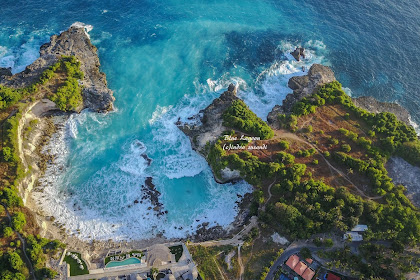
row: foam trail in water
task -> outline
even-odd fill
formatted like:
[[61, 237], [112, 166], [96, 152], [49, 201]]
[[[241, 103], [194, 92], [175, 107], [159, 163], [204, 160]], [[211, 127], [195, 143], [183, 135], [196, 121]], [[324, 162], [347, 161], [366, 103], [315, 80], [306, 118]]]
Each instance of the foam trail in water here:
[[[47, 214], [55, 216], [58, 223], [63, 224], [67, 230], [83, 239], [139, 239], [151, 237], [162, 231], [166, 237], [184, 237], [195, 232], [197, 226], [204, 222], [214, 225], [226, 226], [232, 223], [237, 212], [238, 194], [242, 195], [252, 191], [252, 187], [246, 183], [220, 185], [216, 183], [205, 159], [192, 150], [189, 140], [175, 124], [179, 120], [183, 122], [193, 122], [188, 118], [207, 106], [233, 82], [238, 86], [238, 94], [260, 116], [265, 119], [267, 114], [275, 104], [279, 104], [288, 92], [287, 81], [291, 76], [307, 74], [301, 72], [302, 65], [308, 69], [312, 63], [321, 62], [323, 57], [315, 55], [316, 51], [308, 48], [305, 61], [297, 62], [290, 58], [287, 54], [294, 46], [281, 43], [287, 60], [275, 62], [261, 73], [251, 87], [241, 77], [231, 77], [228, 73], [217, 80], [208, 79], [204, 84], [195, 81], [195, 96], [185, 95], [176, 106], [158, 106], [148, 122], [151, 127], [151, 135], [142, 139], [129, 139], [123, 146], [119, 159], [86, 178], [79, 178], [80, 168], [71, 168], [66, 172], [69, 157], [74, 155], [69, 153], [69, 144], [73, 141], [79, 141], [78, 136], [82, 130], [94, 135], [103, 127], [108, 125], [107, 118], [84, 110], [80, 115], [71, 115], [65, 126], [54, 135], [51, 142], [45, 150], [56, 156], [55, 164], [48, 166], [45, 176], [39, 181], [44, 188], [44, 193], [35, 193], [34, 196]], [[210, 200], [197, 206], [191, 212], [187, 213], [172, 209], [169, 215], [158, 216], [153, 210], [153, 206], [147, 199], [143, 200], [142, 186], [147, 176], [153, 177], [153, 182], [162, 194], [161, 201], [164, 205], [170, 198], [169, 190], [164, 188], [166, 180], [177, 180], [190, 177], [200, 176]], [[76, 154], [95, 156], [101, 148], [89, 138]], [[147, 160], [146, 153], [153, 159], [151, 167]], [[81, 182], [75, 187], [72, 182]]]

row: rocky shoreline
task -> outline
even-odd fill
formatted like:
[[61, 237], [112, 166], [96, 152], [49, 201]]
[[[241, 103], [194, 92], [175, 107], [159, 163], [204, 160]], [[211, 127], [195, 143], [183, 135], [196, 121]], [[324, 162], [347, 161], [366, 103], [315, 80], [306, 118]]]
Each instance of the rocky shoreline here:
[[[71, 112], [67, 113], [58, 110], [54, 103], [46, 98], [28, 103], [19, 124], [20, 157], [27, 171], [31, 165], [31, 171], [21, 182], [19, 188], [25, 205], [33, 215], [39, 227], [41, 236], [51, 239], [57, 239], [67, 244], [70, 249], [86, 253], [86, 260], [92, 264], [95, 269], [95, 263], [101, 263], [103, 257], [109, 249], [116, 248], [125, 249], [146, 247], [155, 244], [179, 240], [175, 239], [168, 240], [159, 233], [155, 238], [149, 239], [116, 242], [112, 240], [102, 241], [94, 240], [86, 241], [80, 239], [76, 236], [68, 234], [63, 226], [56, 223], [54, 217], [46, 215], [31, 195], [33, 191], [42, 192], [36, 181], [44, 175], [47, 164], [54, 164], [54, 157], [43, 151], [44, 147], [48, 144], [52, 135], [63, 126]], [[0, 68], [0, 83], [9, 87], [18, 88], [27, 86], [38, 80], [42, 72], [59, 60], [62, 55], [74, 55], [81, 63], [81, 69], [85, 75], [80, 83], [83, 87], [83, 105], [76, 109], [76, 114], [85, 108], [102, 113], [112, 111], [114, 98], [110, 89], [108, 89], [105, 74], [100, 71], [99, 59], [96, 52], [96, 47], [92, 45], [84, 28], [79, 26], [73, 26], [59, 35], [53, 35], [50, 42], [43, 45], [40, 50], [40, 57], [22, 72], [12, 75], [10, 69]], [[224, 229], [219, 226], [209, 228], [205, 222], [199, 227], [196, 233], [188, 237], [190, 240], [197, 241], [212, 239], [226, 238], [237, 231], [240, 226], [246, 221], [248, 208], [246, 203], [250, 202], [250, 197], [239, 203], [240, 213], [230, 228]], [[154, 207], [152, 209], [158, 216], [168, 214], [163, 205], [159, 200], [160, 192], [155, 188], [152, 177], [148, 177], [142, 187], [143, 197], [133, 202], [134, 204], [149, 200]], [[140, 155], [150, 164], [152, 160], [145, 154]], [[24, 133], [30, 125], [31, 133]], [[233, 87], [228, 95], [237, 91]], [[55, 262], [51, 260], [50, 264], [53, 266]]]
[[85, 28], [78, 25], [73, 25], [67, 30], [58, 35], [51, 36], [50, 41], [40, 47], [40, 57], [31, 64], [22, 72], [12, 75], [11, 69], [4, 68], [0, 68], [0, 84], [14, 88], [22, 88], [31, 85], [36, 82], [44, 71], [58, 61], [63, 56], [75, 56], [81, 63], [80, 69], [84, 74], [84, 78], [79, 82], [82, 87], [83, 103], [77, 110], [79, 112], [83, 109], [88, 108], [94, 111], [101, 112], [113, 111], [113, 91], [108, 88], [105, 74], [100, 71], [100, 64], [97, 49], [91, 42]]

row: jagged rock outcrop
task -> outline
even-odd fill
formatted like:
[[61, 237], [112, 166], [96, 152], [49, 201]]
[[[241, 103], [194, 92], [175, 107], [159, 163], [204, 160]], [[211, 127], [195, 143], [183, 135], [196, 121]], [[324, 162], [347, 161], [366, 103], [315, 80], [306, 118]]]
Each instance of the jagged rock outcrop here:
[[395, 114], [398, 120], [402, 121], [408, 125], [410, 125], [410, 115], [408, 111], [400, 105], [396, 103], [381, 102], [372, 97], [368, 96], [362, 96], [364, 97], [351, 98], [355, 105], [368, 111], [372, 113], [389, 112]]
[[232, 102], [239, 99], [236, 95], [236, 87], [232, 84], [228, 86], [228, 90], [222, 93], [220, 97], [215, 99], [208, 107], [200, 111], [199, 114], [189, 118], [194, 122], [185, 124], [178, 122], [177, 125], [190, 139], [192, 148], [203, 155], [204, 148], [207, 142], [211, 143], [217, 140], [217, 139], [224, 131], [228, 129], [223, 126], [223, 120], [222, 115], [227, 108], [232, 104]]
[[268, 123], [272, 124], [276, 122], [278, 114], [285, 113], [290, 113], [294, 104], [303, 98], [308, 96], [312, 94], [316, 88], [322, 85], [332, 82], [336, 80], [335, 76], [333, 72], [329, 67], [318, 64], [313, 64], [309, 70], [307, 75], [301, 76], [295, 76], [289, 79], [288, 85], [293, 91], [293, 93], [287, 95], [282, 105], [276, 105], [273, 109], [268, 115], [267, 119]]
[[298, 61], [300, 61], [301, 56], [304, 60], [305, 56], [304, 51], [305, 49], [302, 47], [297, 47], [292, 53], [291, 51], [291, 55]]
[[[177, 126], [189, 137], [192, 148], [206, 158], [207, 156], [205, 148], [207, 143], [214, 143], [227, 128], [223, 126], [223, 118], [222, 116], [224, 112], [232, 103], [234, 101], [239, 99], [236, 95], [236, 87], [232, 84], [230, 84], [227, 91], [221, 94], [220, 98], [217, 98], [206, 108], [193, 117], [189, 118], [192, 122], [186, 123], [176, 122]], [[223, 183], [235, 181], [241, 179], [240, 172], [226, 168], [222, 170], [220, 179], [215, 176], [215, 180], [219, 183]]]
[[2, 76], [0, 71], [0, 83], [10, 87], [21, 88], [36, 82], [43, 71], [58, 61], [61, 56], [75, 56], [81, 63], [81, 69], [84, 74], [84, 79], [80, 82], [83, 87], [83, 106], [77, 110], [79, 111], [84, 108], [89, 108], [95, 111], [102, 112], [113, 110], [113, 100], [114, 102], [113, 92], [108, 88], [105, 74], [99, 71], [100, 64], [96, 48], [91, 42], [85, 28], [79, 25], [73, 25], [67, 30], [58, 35], [54, 35], [50, 38], [50, 42], [41, 46], [40, 51], [40, 57], [23, 71], [12, 76], [6, 74]]
[[0, 77], [5, 76], [5, 77], [12, 76], [11, 68], [10, 67], [8, 68], [4, 68], [0, 67]]

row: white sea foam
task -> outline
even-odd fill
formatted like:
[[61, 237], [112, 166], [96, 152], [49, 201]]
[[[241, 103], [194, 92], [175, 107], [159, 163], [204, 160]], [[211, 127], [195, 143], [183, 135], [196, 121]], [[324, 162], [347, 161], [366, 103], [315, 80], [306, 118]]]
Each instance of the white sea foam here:
[[80, 22], [76, 22], [72, 24], [71, 27], [74, 27], [83, 28], [87, 36], [90, 38], [89, 34], [88, 34], [93, 28], [93, 26], [91, 25]]
[[415, 130], [418, 136], [420, 136], [420, 127], [417, 123], [412, 120], [411, 116], [409, 116], [409, 122]]
[[[39, 49], [41, 45], [47, 41], [49, 37], [47, 34], [48, 30], [38, 30], [29, 34], [28, 38], [27, 38], [25, 43], [19, 46], [8, 48], [0, 46], [0, 67], [8, 67], [12, 68], [12, 73], [14, 74], [22, 71], [29, 65], [35, 61], [39, 56]], [[15, 34], [9, 35], [12, 37], [17, 37], [23, 34], [19, 28], [16, 28]]]
[[[176, 121], [188, 122], [190, 116], [196, 114], [208, 104], [232, 83], [236, 84], [239, 96], [263, 119], [275, 104], [280, 104], [288, 92], [287, 81], [292, 75], [304, 75], [301, 71], [302, 65], [308, 69], [312, 63], [319, 63], [323, 58], [309, 48], [307, 52], [307, 59], [298, 63], [291, 58], [284, 61], [277, 61], [261, 73], [251, 86], [240, 77], [231, 77], [228, 73], [216, 80], [209, 79], [203, 84], [195, 81], [195, 96], [185, 95], [176, 106], [157, 106], [150, 119], [151, 135], [140, 140], [133, 138], [126, 141], [118, 159], [85, 177], [81, 177], [83, 166], [69, 168], [69, 158], [74, 154], [69, 152], [71, 142], [84, 140], [83, 145], [79, 145], [77, 153], [81, 156], [93, 156], [105, 148], [93, 138], [84, 139], [83, 134], [95, 135], [108, 124], [107, 117], [99, 117], [93, 113], [86, 111], [79, 115], [72, 115], [64, 127], [55, 134], [45, 150], [55, 156], [55, 163], [47, 167], [46, 174], [40, 181], [45, 191], [33, 194], [47, 215], [55, 216], [57, 222], [64, 225], [67, 230], [83, 239], [140, 239], [150, 237], [161, 231], [167, 237], [184, 237], [195, 232], [197, 226], [205, 221], [213, 225], [227, 226], [232, 223], [237, 212], [238, 194], [242, 195], [252, 191], [252, 187], [246, 183], [220, 185], [216, 183], [205, 159], [192, 150], [189, 140], [175, 125]], [[209, 200], [199, 205], [190, 212], [178, 212], [173, 208], [168, 215], [158, 216], [148, 207], [153, 207], [147, 199], [140, 203], [133, 202], [142, 198], [141, 186], [149, 175], [153, 177], [154, 183], [162, 194], [161, 201], [165, 204], [171, 194], [164, 184], [165, 180], [176, 180], [187, 177], [201, 176]], [[283, 43], [278, 47], [285, 49], [285, 55], [296, 46]], [[153, 155], [153, 164], [149, 167], [144, 154]]]
[[344, 87], [342, 88], [345, 93], [349, 96], [351, 97], [352, 96], [352, 92], [350, 88], [346, 87]]

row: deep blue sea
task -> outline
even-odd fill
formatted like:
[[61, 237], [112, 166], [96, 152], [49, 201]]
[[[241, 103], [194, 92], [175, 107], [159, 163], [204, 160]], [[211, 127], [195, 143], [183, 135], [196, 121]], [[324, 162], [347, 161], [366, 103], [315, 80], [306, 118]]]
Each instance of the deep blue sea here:
[[[181, 237], [193, 232], [197, 225], [203, 222], [228, 226], [236, 216], [238, 196], [251, 191], [251, 187], [245, 183], [220, 185], [215, 183], [206, 161], [191, 150], [188, 139], [173, 124], [180, 118], [184, 120], [204, 108], [232, 82], [239, 86], [239, 95], [263, 119], [275, 104], [280, 104], [289, 90], [286, 83], [292, 75], [301, 75], [301, 67], [319, 63], [331, 66], [341, 83], [352, 96], [369, 95], [383, 101], [397, 102], [409, 110], [414, 122], [420, 123], [420, 82], [417, 75], [420, 62], [420, 1], [361, 0], [345, 1], [322, 0], [258, 1], [217, 0], [207, 1], [103, 1], [1, 0], [0, 19], [0, 66], [13, 68], [14, 73], [21, 71], [38, 57], [38, 48], [52, 36], [64, 30], [77, 21], [87, 25], [92, 42], [98, 47], [101, 64], [116, 98], [116, 111], [105, 116], [85, 111], [79, 115], [73, 115], [55, 136], [47, 149], [57, 157], [56, 164], [48, 167], [46, 175], [41, 181], [45, 192], [33, 194], [48, 215], [52, 215], [72, 233], [84, 239], [106, 239], [149, 238], [162, 231], [166, 237]], [[161, 201], [169, 214], [157, 217], [148, 202], [134, 204], [134, 200], [142, 198], [141, 186], [147, 176], [153, 177], [153, 182], [161, 193]], [[308, 57], [302, 62], [295, 62], [288, 53], [297, 46], [306, 46]], [[153, 160], [150, 167], [141, 155], [145, 153]]]

